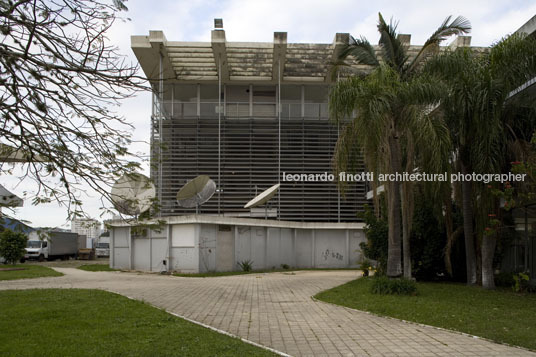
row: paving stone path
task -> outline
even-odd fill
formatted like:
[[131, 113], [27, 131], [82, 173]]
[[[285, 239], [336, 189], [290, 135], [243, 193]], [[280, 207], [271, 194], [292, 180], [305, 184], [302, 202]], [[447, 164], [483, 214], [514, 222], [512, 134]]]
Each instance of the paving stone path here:
[[528, 356], [536, 356], [533, 352], [435, 328], [382, 317], [313, 300], [312, 295], [357, 278], [357, 271], [306, 271], [291, 273], [254, 274], [211, 278], [184, 278], [157, 275], [116, 272], [88, 272], [72, 268], [54, 268], [66, 275], [61, 277], [0, 281], [0, 290], [38, 288], [79, 288], [102, 289], [144, 301], [177, 314], [293, 356]]

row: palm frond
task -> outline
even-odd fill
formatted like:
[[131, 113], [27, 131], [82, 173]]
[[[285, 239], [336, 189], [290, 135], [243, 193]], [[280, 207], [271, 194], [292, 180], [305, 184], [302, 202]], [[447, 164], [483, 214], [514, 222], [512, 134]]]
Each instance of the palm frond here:
[[356, 39], [352, 35], [350, 38], [350, 42], [342, 48], [338, 55], [338, 60], [343, 60], [351, 56], [355, 58], [358, 63], [373, 66], [378, 66], [379, 62], [376, 56], [375, 51], [373, 47], [366, 38], [362, 37]]
[[361, 94], [361, 84], [362, 80], [358, 77], [353, 76], [351, 77], [345, 78], [338, 82], [330, 89], [329, 100], [330, 119], [338, 123], [345, 118], [351, 117], [356, 107], [356, 102]]
[[383, 59], [388, 65], [394, 68], [399, 72], [401, 71], [407, 59], [405, 46], [402, 43], [397, 37], [396, 27], [399, 25], [391, 19], [390, 23], [387, 24], [379, 12], [379, 20], [377, 28], [380, 34], [379, 45], [382, 51]]
[[491, 74], [494, 78], [501, 80], [505, 91], [511, 92], [536, 76], [536, 41], [535, 37], [516, 34], [504, 38], [492, 47], [489, 54], [489, 63]]
[[407, 73], [413, 73], [419, 65], [426, 59], [429, 54], [438, 52], [440, 43], [452, 35], [457, 35], [469, 33], [471, 29], [471, 24], [466, 18], [459, 16], [450, 22], [452, 16], [448, 16], [435, 32], [432, 34], [421, 48], [419, 52], [407, 67], [405, 71]]

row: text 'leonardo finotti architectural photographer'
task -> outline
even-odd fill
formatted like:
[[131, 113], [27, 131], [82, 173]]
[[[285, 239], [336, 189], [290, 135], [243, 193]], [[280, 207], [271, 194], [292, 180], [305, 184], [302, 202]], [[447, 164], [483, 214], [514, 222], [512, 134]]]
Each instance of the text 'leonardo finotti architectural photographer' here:
[[[487, 183], [494, 182], [500, 182], [500, 183], [521, 181], [525, 180], [526, 174], [516, 174], [512, 173], [502, 174], [478, 173], [462, 174], [461, 172], [448, 174], [447, 172], [437, 174], [425, 173], [418, 173], [401, 172], [403, 173], [383, 174], [384, 173], [377, 174], [377, 181], [382, 182], [394, 181], [403, 182], [434, 182], [432, 181], [444, 182], [448, 181], [453, 182], [471, 181]], [[282, 172], [282, 182], [331, 182], [335, 181], [335, 175], [327, 172], [319, 173], [305, 173], [295, 174]], [[374, 181], [375, 177], [375, 172], [364, 172], [353, 174], [344, 172], [340, 172], [337, 176], [339, 181], [344, 182], [359, 182]]]

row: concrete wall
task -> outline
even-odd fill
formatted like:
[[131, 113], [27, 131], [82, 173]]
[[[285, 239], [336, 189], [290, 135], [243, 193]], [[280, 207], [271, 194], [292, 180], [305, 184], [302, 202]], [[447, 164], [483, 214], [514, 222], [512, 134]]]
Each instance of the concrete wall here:
[[199, 267], [200, 263], [199, 250], [199, 226], [195, 224], [184, 224], [182, 225], [172, 225], [170, 241], [171, 245], [170, 250], [170, 270], [175, 271], [181, 271], [194, 273], [200, 271]]
[[166, 270], [190, 273], [213, 271], [225, 271], [240, 270], [239, 262], [252, 261], [254, 270], [280, 268], [282, 264], [298, 268], [333, 268], [356, 267], [361, 257], [359, 243], [366, 241], [362, 229], [313, 228], [309, 229], [253, 225], [245, 225], [196, 223], [167, 224], [160, 232], [151, 231], [145, 236], [130, 237], [130, 227], [113, 227], [111, 237], [111, 254], [110, 265], [114, 268], [161, 272]]
[[130, 269], [130, 249], [129, 245], [130, 237], [130, 227], [114, 227], [112, 230], [112, 237], [110, 247], [111, 247], [110, 266], [116, 269]]

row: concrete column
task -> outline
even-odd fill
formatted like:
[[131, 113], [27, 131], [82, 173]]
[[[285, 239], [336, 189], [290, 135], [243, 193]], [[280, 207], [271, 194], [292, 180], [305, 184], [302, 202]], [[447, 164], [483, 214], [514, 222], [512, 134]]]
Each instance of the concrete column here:
[[347, 262], [347, 266], [349, 266], [351, 265], [350, 258], [350, 233], [348, 229], [346, 229], [346, 248]]
[[[349, 42], [349, 33], [336, 33], [334, 40], [332, 44], [332, 48], [333, 50], [330, 57], [331, 63], [337, 62], [339, 53]], [[326, 83], [330, 83], [332, 81], [331, 74], [332, 66], [328, 66], [328, 69], [326, 73], [325, 80]]]
[[301, 85], [301, 117], [303, 118], [305, 115], [305, 94], [304, 85]]
[[200, 116], [200, 110], [201, 92], [201, 85], [199, 84], [197, 84], [197, 106], [196, 113], [197, 111], [197, 116]]
[[132, 270], [132, 235], [131, 231], [132, 231], [131, 227], [129, 227], [128, 237], [128, 241], [129, 259], [129, 270]]
[[294, 228], [293, 231], [293, 255], [292, 253], [293, 259], [293, 266], [296, 266], [297, 264], [296, 248], [297, 234], [297, 228]]
[[471, 36], [457, 36], [448, 46], [449, 48], [454, 49], [460, 47], [469, 47], [471, 43]]
[[226, 40], [225, 31], [221, 29], [211, 31], [211, 45], [215, 61], [221, 60], [221, 67], [219, 66], [218, 70], [218, 74], [221, 78], [223, 82], [229, 80], [229, 71], [227, 58], [226, 47]]
[[249, 86], [249, 116], [250, 118], [253, 117], [253, 86], [251, 83]]
[[173, 83], [171, 86], [171, 116], [173, 119], [174, 115], [174, 107], [175, 99], [174, 90], [175, 86]]
[[171, 237], [172, 227], [171, 225], [167, 225], [167, 232], [166, 237], [167, 249], [166, 266], [166, 270], [167, 272], [171, 271], [171, 262], [172, 258], [171, 245]]
[[152, 271], [153, 271], [152, 264], [152, 246], [153, 242], [152, 235], [152, 230], [150, 230], [148, 231], [149, 247], [149, 270]]
[[279, 66], [284, 66], [287, 48], [287, 32], [274, 32], [273, 52], [272, 71], [272, 80], [276, 82], [276, 79], [281, 80], [283, 68]]
[[115, 247], [114, 249], [115, 243], [115, 229], [116, 228], [112, 227], [110, 229], [110, 254], [109, 267], [111, 268], [115, 268], [115, 256], [114, 258], [115, 251]]
[[268, 227], [265, 227], [265, 238], [264, 257], [264, 269], [268, 269]]
[[235, 225], [234, 228], [234, 248], [233, 246], [234, 251], [233, 268], [233, 270], [238, 270], [236, 257], [238, 256], [237, 251], [237, 249], [238, 245], [237, 245], [239, 234], [238, 230], [238, 226]]
[[315, 229], [313, 229], [311, 230], [312, 238], [312, 255], [311, 259], [312, 267], [313, 269], [315, 266], [315, 256], [316, 250], [315, 233]]

